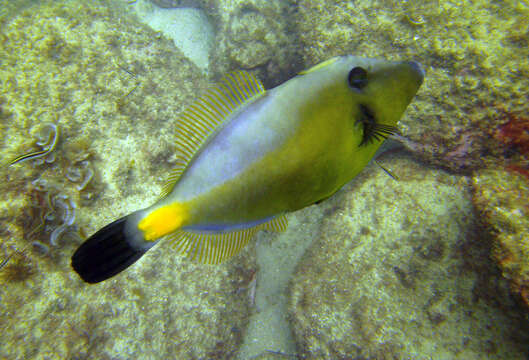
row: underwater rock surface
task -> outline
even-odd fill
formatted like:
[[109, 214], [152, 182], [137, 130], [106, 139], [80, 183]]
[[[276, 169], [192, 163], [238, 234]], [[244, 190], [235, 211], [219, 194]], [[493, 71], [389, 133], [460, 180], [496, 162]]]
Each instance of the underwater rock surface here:
[[212, 59], [212, 68], [219, 76], [235, 69], [242, 70], [249, 70], [259, 77], [267, 88], [277, 85], [293, 75], [303, 67], [298, 56], [298, 48], [299, 44], [294, 29], [294, 15], [295, 7], [293, 1], [273, 0], [241, 0], [237, 1], [219, 1], [217, 13], [215, 17], [218, 29], [216, 43], [216, 50]]
[[[98, 0], [35, 3], [13, 17], [1, 17], [0, 76], [0, 148], [5, 160], [39, 149], [36, 142], [42, 124], [54, 123], [60, 131], [59, 141], [53, 151], [55, 161], [38, 165], [30, 161], [0, 167], [0, 264], [0, 344], [0, 358], [13, 359], [121, 359], [166, 358], [190, 359], [203, 358], [229, 359], [238, 348], [246, 326], [249, 310], [248, 291], [249, 275], [255, 272], [255, 257], [250, 247], [231, 263], [215, 267], [194, 264], [174, 256], [168, 244], [159, 247], [120, 276], [95, 286], [85, 285], [70, 267], [70, 255], [85, 237], [115, 218], [150, 204], [155, 199], [168, 172], [174, 165], [174, 121], [184, 105], [192, 101], [208, 84], [199, 70], [169, 41], [157, 36], [155, 32], [128, 16], [119, 2]], [[42, 213], [31, 210], [46, 208], [49, 197], [35, 187], [37, 179], [45, 181], [47, 188], [68, 196], [76, 206], [75, 226], [51, 245], [47, 231], [40, 237]], [[85, 166], [78, 162], [88, 161], [93, 174], [84, 188], [81, 182], [88, 177]], [[33, 243], [49, 244], [47, 253]], [[0, 0], [0, 9], [9, 2]]]
[[473, 175], [472, 182], [474, 190], [474, 202], [481, 216], [482, 221], [490, 230], [495, 241], [493, 249], [493, 255], [506, 278], [510, 280], [513, 292], [522, 298], [529, 310], [529, 206], [527, 202], [529, 198], [529, 182], [524, 176], [505, 170], [485, 170]]
[[[511, 173], [496, 170], [479, 172], [470, 178], [452, 176], [403, 159], [383, 163], [401, 178], [395, 182], [374, 166], [328, 201], [292, 216], [291, 227], [285, 234], [257, 236], [264, 243], [246, 248], [237, 258], [221, 266], [196, 265], [172, 255], [170, 247], [163, 244], [122, 275], [94, 287], [83, 284], [70, 268], [70, 256], [83, 238], [117, 217], [151, 204], [174, 163], [174, 121], [180, 111], [210, 85], [202, 73], [169, 39], [130, 18], [123, 0], [66, 1], [0, 0], [0, 156], [7, 160], [42, 149], [36, 142], [45, 124], [56, 124], [61, 133], [51, 162], [25, 162], [0, 168], [0, 319], [0, 358], [115, 359], [123, 358], [232, 359], [238, 355], [256, 359], [284, 358], [263, 348], [293, 353], [284, 311], [288, 304], [299, 355], [309, 359], [527, 359], [528, 318], [516, 305], [519, 296], [527, 301], [527, 184]], [[249, 70], [262, 78], [268, 87], [278, 84], [294, 73], [336, 55], [349, 54], [419, 60], [427, 69], [426, 81], [401, 123], [401, 131], [411, 138], [409, 149], [429, 162], [460, 172], [475, 169], [513, 153], [512, 144], [527, 150], [526, 127], [529, 49], [527, 41], [529, 11], [525, 2], [468, 2], [465, 7], [449, 2], [427, 2], [271, 0], [197, 1], [151, 0], [161, 6], [198, 6], [215, 26], [216, 45], [210, 73], [213, 78], [234, 70]], [[285, 299], [288, 277], [300, 252], [290, 250], [308, 244], [321, 225], [320, 235], [300, 264], [290, 284], [289, 300]], [[66, 214], [75, 208], [75, 222], [53, 242], [51, 235], [72, 218]], [[472, 205], [493, 232], [479, 229]], [[496, 131], [505, 149], [490, 141], [490, 131]], [[501, 269], [488, 259], [492, 252]], [[527, 158], [516, 164], [526, 170]], [[268, 247], [266, 238], [277, 242]], [[509, 287], [518, 297], [510, 298]], [[514, 122], [511, 113], [521, 114]]]
[[143, 1], [139, 1], [134, 4], [134, 8], [140, 20], [156, 31], [158, 31], [168, 38], [173, 40], [176, 46], [182, 51], [184, 55], [200, 68], [203, 72], [207, 74], [209, 70], [209, 58], [215, 36], [213, 27], [204, 11], [199, 6], [194, 7], [180, 6], [161, 9]]
[[237, 359], [243, 360], [250, 359], [277, 359], [279, 355], [268, 352], [272, 350], [287, 354], [296, 354], [296, 347], [290, 327], [288, 312], [288, 290], [291, 278], [298, 262], [306, 250], [316, 239], [326, 210], [331, 206], [327, 201], [319, 205], [310, 206], [288, 215], [289, 226], [284, 233], [273, 233], [261, 232], [255, 237], [258, 269], [255, 278], [255, 285], [254, 310], [251, 315], [243, 343], [237, 355]]
[[180, 6], [153, 6], [148, 0], [139, 0], [128, 7], [134, 10], [140, 21], [172, 40], [182, 53], [206, 74], [209, 72], [209, 59], [215, 37], [213, 26], [209, 18], [198, 2], [179, 2]]
[[299, 354], [303, 359], [466, 359], [522, 359], [528, 355], [528, 324], [509, 293], [508, 286], [489, 258], [491, 239], [476, 226], [467, 178], [449, 175], [441, 171], [427, 169], [407, 159], [395, 159], [384, 163], [400, 177], [397, 182], [378, 168], [370, 167], [330, 201], [336, 203], [324, 221], [319, 239], [314, 242], [299, 264], [291, 283], [290, 311]]

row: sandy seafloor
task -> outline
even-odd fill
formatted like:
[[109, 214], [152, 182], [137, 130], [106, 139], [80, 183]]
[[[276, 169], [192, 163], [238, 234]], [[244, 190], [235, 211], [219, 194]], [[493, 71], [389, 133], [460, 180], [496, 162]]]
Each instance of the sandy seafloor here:
[[[161, 8], [148, 1], [60, 1], [0, 0], [0, 159], [0, 347], [0, 359], [498, 359], [529, 359], [529, 246], [527, 218], [529, 123], [527, 89], [529, 27], [524, 24], [529, 8], [526, 2], [408, 1], [395, 5], [387, 1], [288, 1], [284, 0], [172, 1], [176, 8]], [[426, 69], [426, 81], [403, 117], [399, 130], [409, 139], [405, 146], [384, 154], [378, 161], [398, 178], [394, 179], [373, 163], [330, 199], [288, 215], [289, 225], [284, 233], [260, 232], [238, 256], [218, 266], [196, 264], [183, 258], [162, 242], [128, 270], [101, 284], [87, 285], [70, 269], [70, 256], [83, 239], [112, 220], [153, 203], [175, 161], [174, 122], [183, 109], [228, 71], [246, 70], [262, 78], [267, 87], [277, 85], [300, 71], [335, 55], [353, 53], [361, 56], [419, 60]], [[22, 154], [46, 148], [51, 123], [59, 129], [58, 142], [42, 163], [28, 161], [9, 166], [9, 161]]]

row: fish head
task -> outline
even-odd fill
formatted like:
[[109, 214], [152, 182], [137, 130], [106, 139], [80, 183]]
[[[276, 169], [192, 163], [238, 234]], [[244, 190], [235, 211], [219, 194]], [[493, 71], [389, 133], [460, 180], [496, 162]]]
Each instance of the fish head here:
[[[317, 117], [329, 119], [347, 119], [348, 123], [355, 135], [357, 142], [364, 145], [368, 142], [380, 145], [383, 139], [396, 130], [395, 126], [418, 91], [423, 81], [425, 74], [421, 65], [413, 61], [390, 61], [379, 59], [371, 59], [352, 56], [343, 56], [330, 59], [299, 74], [303, 79], [300, 83], [300, 87], [307, 98], [311, 106], [307, 106], [313, 117]], [[369, 131], [374, 132], [375, 138], [369, 138]]]
[[[379, 59], [370, 59], [351, 56], [343, 56], [333, 58], [300, 73], [299, 81], [291, 86], [297, 86], [292, 93], [304, 95], [303, 119], [309, 119], [308, 123], [315, 124], [311, 135], [321, 143], [322, 149], [315, 146], [316, 141], [308, 141], [315, 154], [325, 152], [330, 155], [324, 160], [336, 167], [344, 168], [344, 175], [338, 183], [342, 182], [359, 172], [369, 161], [386, 138], [397, 131], [396, 125], [422, 84], [425, 74], [420, 64], [412, 61], [390, 61]], [[331, 154], [328, 149], [337, 149]]]
[[374, 59], [367, 59], [351, 56], [341, 57], [337, 66], [342, 68], [342, 77], [346, 78], [348, 87], [351, 93], [351, 101], [359, 107], [365, 108], [376, 123], [395, 126], [405, 110], [417, 93], [423, 81], [425, 73], [421, 65], [413, 61], [389, 61]]
[[345, 108], [352, 107], [355, 115], [361, 117], [363, 107], [377, 123], [394, 126], [400, 118], [418, 91], [423, 81], [425, 73], [421, 65], [413, 61], [390, 61], [379, 59], [360, 58], [352, 55], [332, 58], [300, 74], [311, 74], [321, 82], [323, 88], [327, 88], [329, 93], [332, 93], [334, 97], [342, 99]]

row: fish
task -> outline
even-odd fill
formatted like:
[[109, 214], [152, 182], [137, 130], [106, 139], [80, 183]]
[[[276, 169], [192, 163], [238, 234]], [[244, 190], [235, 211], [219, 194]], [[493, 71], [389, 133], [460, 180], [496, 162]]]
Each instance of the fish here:
[[274, 88], [266, 90], [258, 79], [249, 72], [239, 71], [228, 74], [183, 112], [176, 122], [175, 142], [179, 155], [177, 164], [169, 175], [158, 199], [150, 206], [117, 219], [94, 233], [74, 252], [70, 265], [86, 283], [98, 283], [116, 275], [132, 265], [161, 240], [168, 241], [177, 253], [200, 263], [218, 264], [237, 254], [259, 230], [282, 231], [287, 227], [286, 214], [326, 200], [357, 175], [370, 161], [386, 138], [397, 131], [396, 125], [422, 85], [425, 73], [421, 65], [413, 61], [391, 61], [346, 55], [332, 58], [308, 69]]

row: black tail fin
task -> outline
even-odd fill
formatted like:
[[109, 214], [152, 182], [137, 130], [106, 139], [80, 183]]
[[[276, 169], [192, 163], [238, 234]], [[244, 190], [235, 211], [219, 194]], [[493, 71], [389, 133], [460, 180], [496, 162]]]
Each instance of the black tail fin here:
[[135, 247], [131, 245], [126, 233], [125, 228], [126, 221], [128, 217], [123, 217], [107, 225], [88, 238], [73, 254], [71, 263], [73, 268], [85, 282], [92, 283], [100, 282], [109, 278], [119, 273], [131, 265], [141, 257], [149, 248]]

